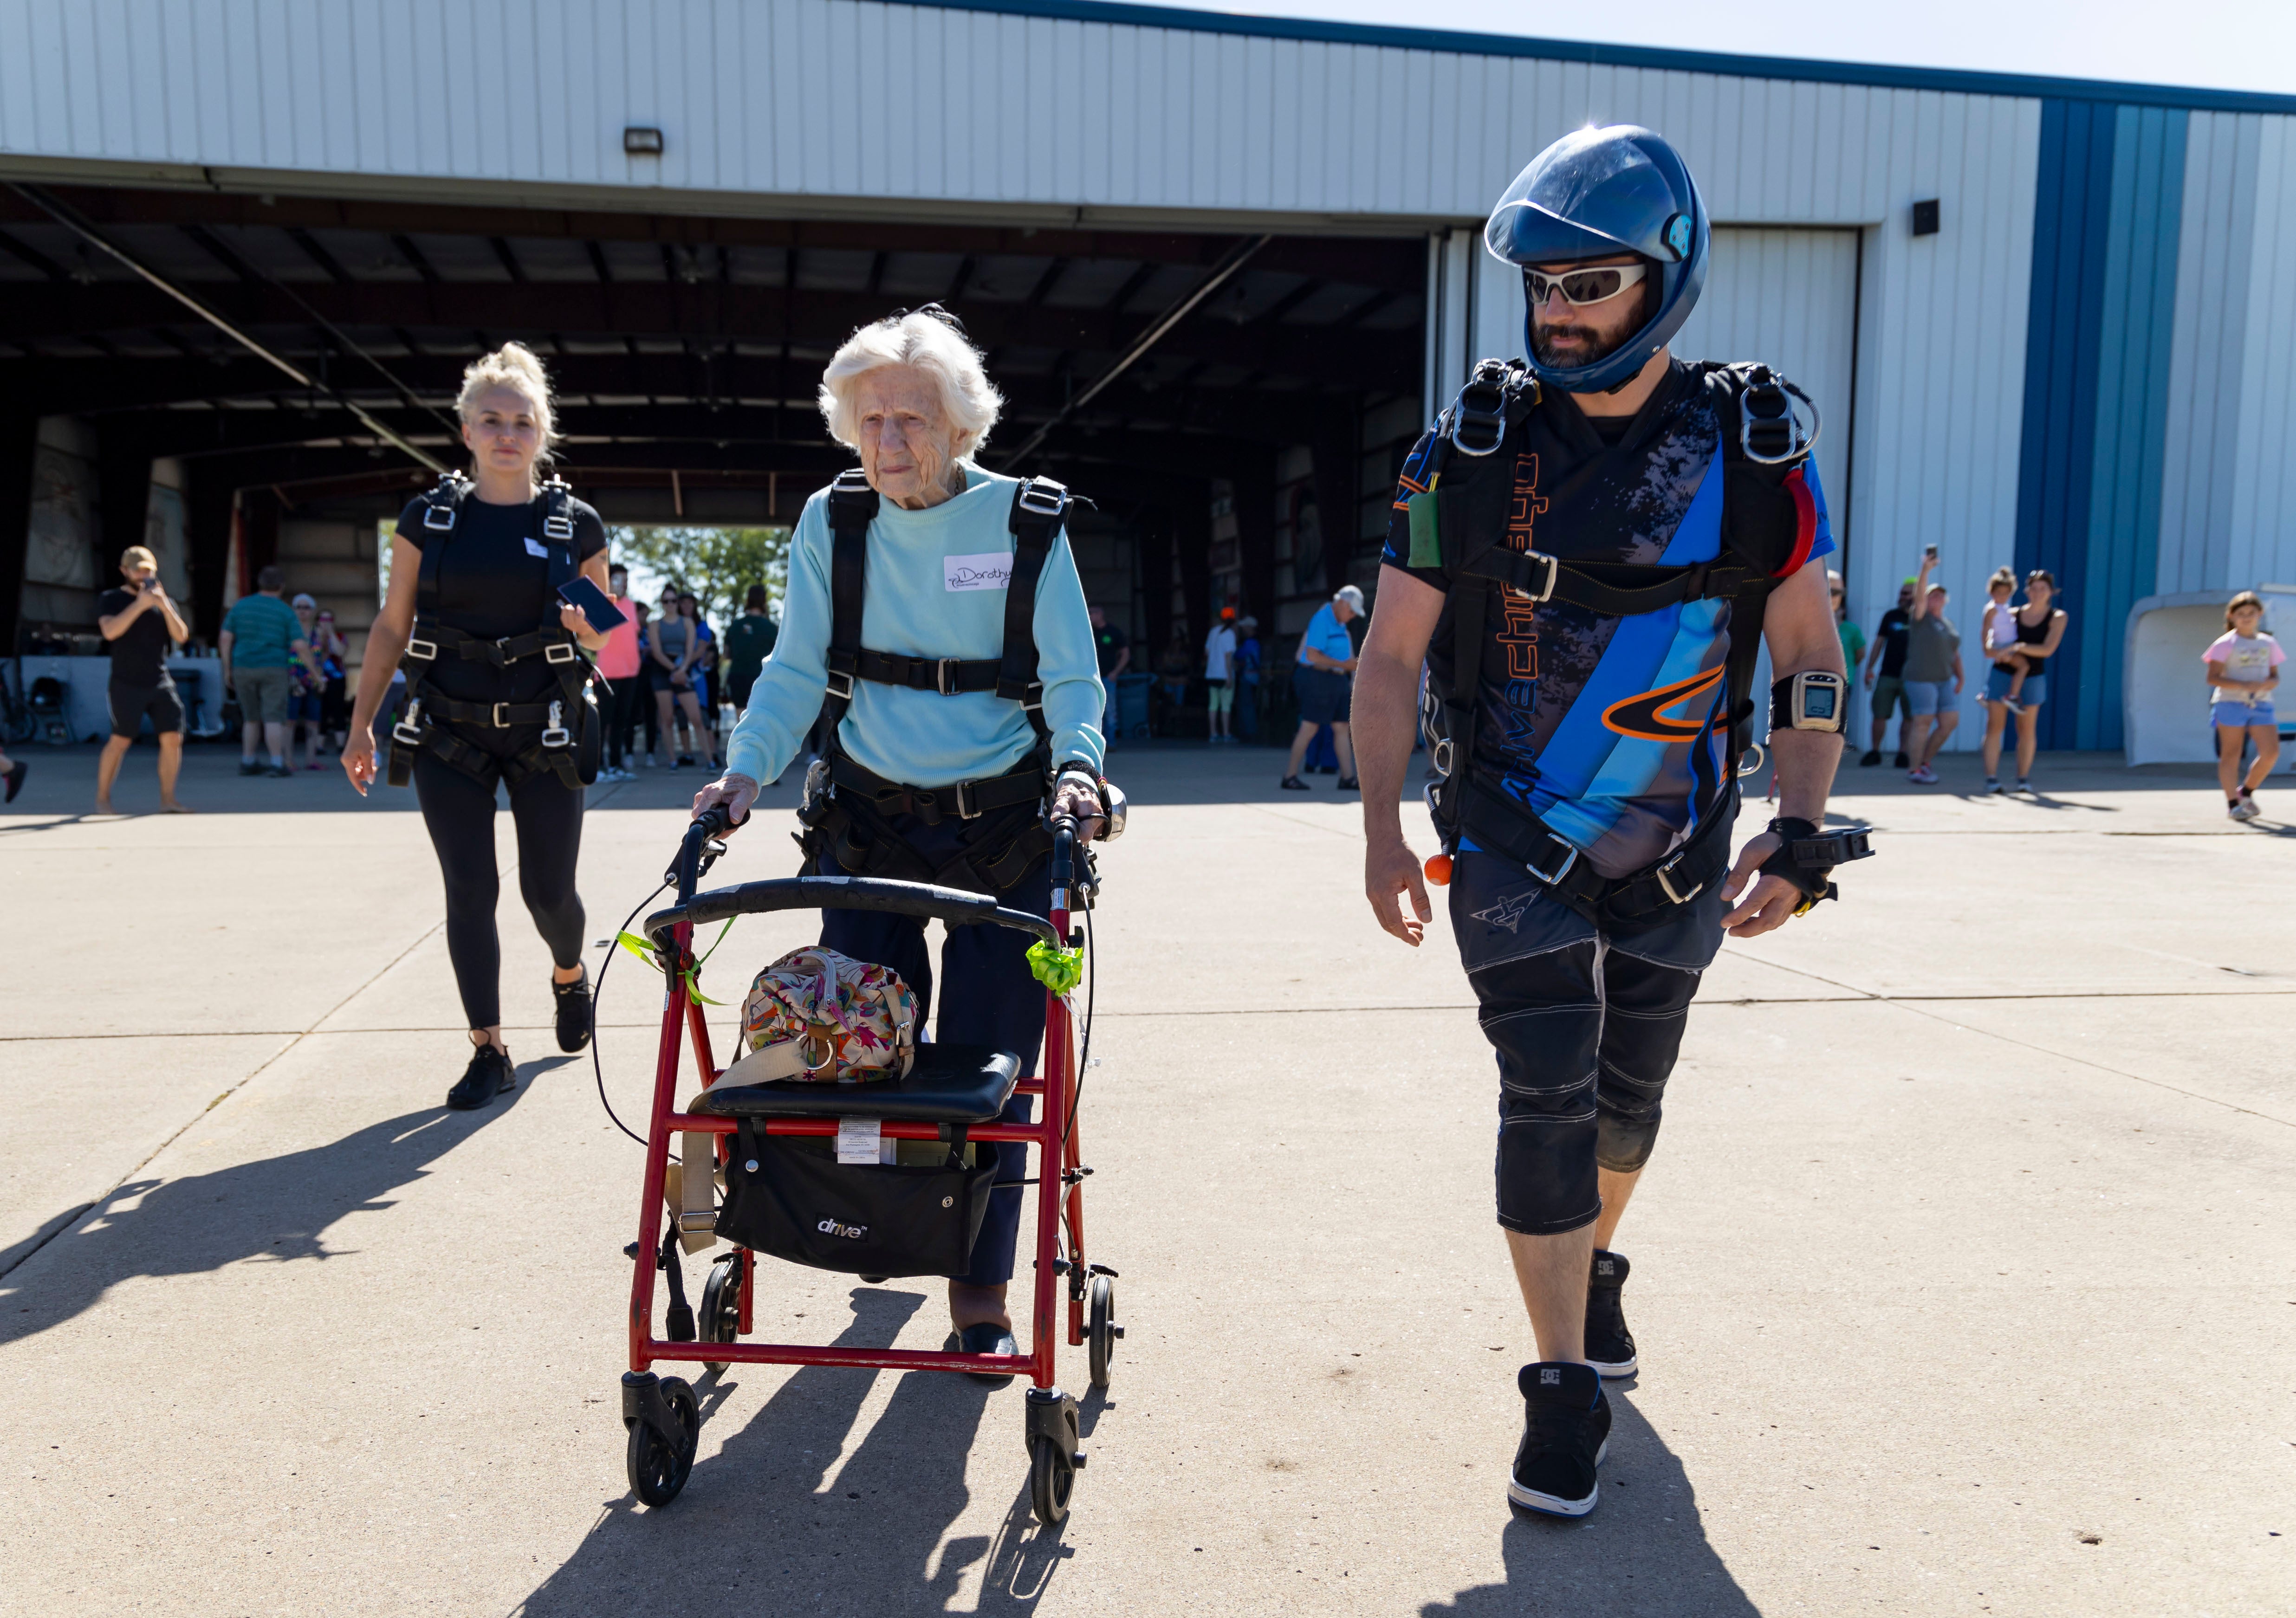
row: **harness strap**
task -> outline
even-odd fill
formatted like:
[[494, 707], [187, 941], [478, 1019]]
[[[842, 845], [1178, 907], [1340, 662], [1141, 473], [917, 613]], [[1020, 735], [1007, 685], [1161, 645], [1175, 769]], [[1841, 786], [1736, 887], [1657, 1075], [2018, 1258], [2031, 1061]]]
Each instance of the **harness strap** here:
[[1765, 576], [1747, 567], [1723, 560], [1666, 567], [1569, 561], [1539, 552], [1518, 552], [1496, 545], [1457, 566], [1458, 574], [1496, 582], [1540, 603], [1558, 600], [1610, 617], [1633, 616], [1693, 601], [1737, 597]]
[[1468, 782], [1462, 815], [1462, 829], [1474, 843], [1521, 862], [1562, 901], [1596, 925], [1618, 931], [1655, 925], [1700, 895], [1728, 868], [1728, 828], [1734, 821], [1737, 798], [1734, 780], [1728, 783], [1706, 817], [1680, 847], [1644, 870], [1618, 879], [1603, 877], [1574, 846], [1554, 833], [1531, 808], [1478, 777]]
[[840, 473], [829, 490], [828, 516], [833, 536], [831, 586], [832, 623], [826, 653], [827, 694], [822, 716], [828, 733], [833, 734], [852, 699], [854, 680], [859, 674], [868, 529], [879, 510], [879, 496], [857, 468]]
[[865, 768], [840, 751], [831, 762], [831, 780], [836, 786], [859, 795], [882, 814], [909, 813], [930, 826], [947, 817], [970, 821], [993, 811], [1041, 801], [1045, 795], [1043, 771], [1033, 756], [1010, 772], [936, 789], [926, 789], [891, 781]]
[[1054, 540], [1062, 528], [1072, 501], [1065, 486], [1048, 478], [1031, 478], [1016, 488], [1007, 524], [1015, 542], [1013, 569], [1007, 585], [1000, 674], [994, 689], [1000, 697], [1026, 704], [1031, 725], [1041, 740], [1050, 734], [1041, 712], [1041, 685], [1037, 681], [1039, 654], [1033, 630], [1039, 580]]
[[[863, 649], [857, 653], [855, 672], [859, 678], [875, 682], [944, 694], [994, 691], [1003, 696], [1001, 659], [931, 658]], [[1020, 699], [1033, 707], [1041, 706], [1042, 685], [1030, 681]]]

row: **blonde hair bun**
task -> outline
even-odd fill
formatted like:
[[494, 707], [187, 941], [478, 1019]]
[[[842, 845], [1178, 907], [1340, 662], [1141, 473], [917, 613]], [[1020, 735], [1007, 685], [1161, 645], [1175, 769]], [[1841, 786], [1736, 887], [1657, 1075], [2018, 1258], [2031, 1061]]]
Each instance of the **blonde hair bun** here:
[[522, 395], [532, 404], [541, 432], [544, 460], [558, 439], [554, 419], [554, 403], [546, 370], [539, 357], [523, 344], [512, 340], [473, 362], [465, 370], [457, 400], [457, 415], [468, 423], [480, 397], [495, 388], [506, 388]]

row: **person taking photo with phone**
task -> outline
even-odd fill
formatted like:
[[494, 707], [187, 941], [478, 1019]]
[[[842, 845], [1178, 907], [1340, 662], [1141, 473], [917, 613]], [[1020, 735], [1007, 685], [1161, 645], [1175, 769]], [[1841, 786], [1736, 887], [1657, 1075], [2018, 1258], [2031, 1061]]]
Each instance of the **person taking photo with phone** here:
[[149, 715], [160, 748], [158, 770], [163, 813], [191, 813], [175, 796], [181, 763], [184, 710], [164, 661], [169, 648], [185, 641], [189, 630], [159, 579], [156, 558], [148, 548], [137, 544], [126, 549], [119, 564], [126, 587], [109, 590], [98, 601], [99, 629], [109, 647], [111, 662], [109, 700], [112, 731], [99, 758], [95, 813], [112, 813], [111, 794], [121, 763]]
[[559, 593], [579, 576], [604, 592], [609, 581], [606, 535], [598, 513], [557, 483], [538, 486], [535, 471], [557, 436], [549, 385], [539, 358], [511, 342], [466, 369], [457, 406], [472, 464], [468, 480], [448, 478], [404, 509], [394, 537], [389, 599], [372, 626], [343, 768], [363, 797], [378, 775], [373, 719], [403, 657], [410, 685], [407, 715], [390, 730], [392, 785], [412, 780], [445, 880], [447, 946], [473, 1047], [467, 1069], [447, 1093], [449, 1107], [482, 1107], [516, 1082], [501, 1027], [495, 818], [497, 784], [506, 787], [515, 830], [521, 895], [552, 955], [555, 1033], [562, 1051], [581, 1050], [592, 1034], [589, 986], [581, 957], [586, 911], [575, 885], [585, 797], [579, 757], [586, 726], [598, 725], [586, 692], [588, 662], [608, 638]]

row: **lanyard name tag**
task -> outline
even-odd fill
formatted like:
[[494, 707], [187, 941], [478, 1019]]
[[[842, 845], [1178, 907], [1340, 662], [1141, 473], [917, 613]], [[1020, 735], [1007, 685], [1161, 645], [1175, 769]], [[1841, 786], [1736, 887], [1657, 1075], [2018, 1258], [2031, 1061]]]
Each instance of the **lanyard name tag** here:
[[836, 1141], [837, 1160], [840, 1164], [877, 1164], [881, 1161], [882, 1119], [840, 1117]]

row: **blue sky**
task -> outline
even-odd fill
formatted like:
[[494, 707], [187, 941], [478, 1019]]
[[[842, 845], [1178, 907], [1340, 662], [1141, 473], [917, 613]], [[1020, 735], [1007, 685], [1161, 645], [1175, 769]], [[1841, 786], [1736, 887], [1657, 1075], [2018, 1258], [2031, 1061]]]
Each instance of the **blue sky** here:
[[1201, 9], [1674, 48], [2296, 94], [2296, 0], [1841, 0], [1824, 5], [1764, 0], [1635, 0], [1614, 5], [1535, 6], [1514, 0], [1234, 0]]

